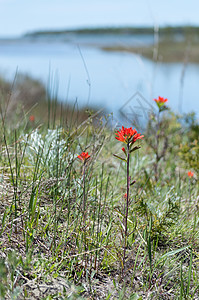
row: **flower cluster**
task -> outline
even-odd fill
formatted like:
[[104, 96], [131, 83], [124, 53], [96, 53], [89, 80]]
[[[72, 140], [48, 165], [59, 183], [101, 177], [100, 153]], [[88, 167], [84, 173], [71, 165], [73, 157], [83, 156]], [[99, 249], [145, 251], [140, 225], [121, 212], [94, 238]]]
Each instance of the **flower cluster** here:
[[84, 162], [87, 161], [88, 158], [90, 158], [90, 154], [89, 156], [88, 151], [87, 153], [83, 152], [81, 154], [76, 157], [78, 158]]
[[194, 175], [194, 173], [190, 171], [189, 170], [187, 174], [189, 177], [193, 177]]
[[29, 121], [32, 122], [36, 121], [35, 120], [35, 116], [34, 115], [30, 115], [29, 117]]
[[[136, 142], [136, 140], [140, 139], [144, 137], [144, 135], [142, 135], [139, 133], [137, 133], [136, 129], [132, 129], [132, 127], [128, 128], [124, 128], [124, 126], [122, 126], [122, 129], [118, 130], [116, 134], [115, 138], [120, 141], [125, 143], [126, 144], [132, 144]], [[122, 148], [123, 152], [125, 149], [123, 150]]]
[[168, 100], [169, 99], [165, 98], [159, 96], [158, 99], [154, 99], [154, 100], [156, 103], [160, 103], [163, 104], [167, 102]]
[[158, 107], [159, 111], [160, 112], [168, 109], [165, 104], [168, 100], [169, 99], [165, 98], [159, 96], [158, 99], [154, 99], [154, 100], [156, 103]]

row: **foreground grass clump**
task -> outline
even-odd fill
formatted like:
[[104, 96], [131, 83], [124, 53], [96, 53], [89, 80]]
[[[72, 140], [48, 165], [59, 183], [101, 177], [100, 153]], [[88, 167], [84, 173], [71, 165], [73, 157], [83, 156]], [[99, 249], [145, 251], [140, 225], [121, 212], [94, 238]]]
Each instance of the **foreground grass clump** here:
[[[149, 122], [149, 126], [142, 141], [142, 147], [138, 150], [140, 141], [137, 141], [137, 150], [131, 157], [127, 152], [129, 170], [127, 175], [126, 163], [116, 160], [113, 154], [121, 153], [121, 146], [115, 139], [115, 133], [106, 126], [106, 118], [95, 115], [94, 121], [91, 116], [80, 124], [71, 122], [68, 115], [61, 124], [50, 113], [48, 121], [39, 124], [32, 118], [28, 127], [26, 120], [17, 121], [17, 127], [7, 121], [6, 115], [2, 114], [0, 167], [1, 171], [0, 196], [1, 203], [0, 214], [0, 294], [2, 299], [146, 299], [197, 299], [199, 283], [198, 273], [199, 265], [199, 221], [198, 217], [199, 203], [198, 169], [191, 162], [190, 157], [184, 161], [182, 148], [194, 134], [194, 127], [186, 125], [186, 131], [179, 119], [172, 117], [171, 127], [168, 136], [169, 149], [158, 161], [158, 168], [153, 167], [157, 162], [157, 149], [154, 150], [149, 136], [153, 122]], [[124, 194], [129, 190], [127, 176], [133, 176], [133, 186], [128, 196]], [[164, 128], [163, 123], [167, 124], [171, 117], [169, 113], [157, 123]], [[129, 140], [123, 152], [133, 150], [128, 147]], [[127, 196], [128, 202], [125, 209], [123, 205]], [[192, 171], [193, 176], [187, 176], [187, 171]], [[177, 138], [182, 131], [181, 140]], [[159, 137], [159, 145], [161, 148], [161, 137]], [[178, 131], [171, 130], [178, 127]]]

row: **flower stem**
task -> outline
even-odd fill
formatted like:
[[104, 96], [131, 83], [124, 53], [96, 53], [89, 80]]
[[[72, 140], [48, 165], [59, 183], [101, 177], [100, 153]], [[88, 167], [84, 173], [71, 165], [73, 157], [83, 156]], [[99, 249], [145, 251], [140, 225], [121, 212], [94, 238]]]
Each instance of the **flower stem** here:
[[157, 117], [157, 123], [156, 138], [156, 156], [155, 171], [155, 178], [157, 182], [158, 180], [158, 166], [160, 158], [159, 155], [159, 142], [160, 126], [160, 109], [159, 109]]
[[130, 146], [128, 142], [127, 147], [127, 192], [125, 209], [124, 222], [124, 242], [123, 259], [122, 275], [123, 277], [125, 267], [126, 251], [127, 246], [128, 230], [128, 219], [129, 201], [129, 194], [130, 184], [129, 169], [130, 151]]
[[83, 208], [82, 206], [83, 212], [83, 227], [85, 224], [85, 217], [86, 201], [86, 195], [85, 188], [86, 190], [85, 179], [85, 174], [86, 166], [86, 162], [85, 160], [83, 167], [83, 202], [82, 204]]

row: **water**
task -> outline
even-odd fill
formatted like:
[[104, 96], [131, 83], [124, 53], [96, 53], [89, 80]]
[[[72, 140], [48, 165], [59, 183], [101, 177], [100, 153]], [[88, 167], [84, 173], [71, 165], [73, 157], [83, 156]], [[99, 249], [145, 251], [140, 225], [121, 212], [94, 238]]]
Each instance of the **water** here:
[[[5, 77], [13, 81], [16, 70], [20, 73], [24, 73], [42, 81], [47, 87], [50, 77], [50, 84], [51, 94], [56, 93], [60, 101], [66, 101], [73, 103], [77, 100], [79, 107], [87, 106], [88, 105], [94, 108], [103, 108], [108, 112], [113, 112], [116, 117], [120, 109], [124, 107], [124, 113], [126, 114], [131, 111], [147, 109], [154, 104], [152, 99], [161, 96], [168, 98], [168, 104], [173, 111], [188, 112], [195, 111], [199, 117], [199, 98], [198, 94], [199, 72], [199, 65], [190, 64], [185, 67], [182, 63], [178, 63], [156, 64], [135, 54], [110, 52], [101, 51], [99, 47], [100, 39], [96, 40], [92, 40], [92, 46], [90, 45], [91, 39], [81, 37], [80, 41], [73, 38], [66, 42], [65, 40], [30, 40], [26, 39], [11, 41], [0, 41], [0, 73]], [[133, 42], [133, 38], [127, 38], [119, 39], [116, 41], [130, 46]], [[151, 43], [153, 40], [146, 36], [143, 41], [136, 37], [139, 42]], [[102, 44], [106, 42], [101, 36]], [[113, 43], [113, 38], [109, 40]]]

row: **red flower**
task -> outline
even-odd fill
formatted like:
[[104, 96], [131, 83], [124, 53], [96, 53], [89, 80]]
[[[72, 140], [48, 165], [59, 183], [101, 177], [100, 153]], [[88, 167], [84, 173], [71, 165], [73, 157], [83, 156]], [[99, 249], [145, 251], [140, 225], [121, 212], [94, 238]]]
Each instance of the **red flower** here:
[[89, 156], [87, 151], [87, 153], [83, 152], [81, 154], [76, 157], [79, 158], [81, 160], [85, 162], [89, 157], [90, 159], [90, 154]]
[[36, 121], [35, 120], [35, 116], [34, 115], [30, 115], [29, 117], [29, 121], [32, 122]]
[[142, 135], [139, 133], [140, 134], [136, 133], [133, 137], [133, 143], [137, 141], [136, 140], [141, 139], [145, 136], [143, 135]]
[[123, 146], [122, 150], [126, 155], [126, 150]]
[[189, 177], [193, 177], [194, 175], [194, 173], [190, 171], [187, 172], [189, 173], [187, 173]]
[[[145, 136], [139, 133], [137, 133], [136, 129], [132, 129], [132, 127], [128, 128], [124, 128], [124, 126], [122, 126], [122, 129], [118, 130], [115, 137], [116, 139], [127, 144], [129, 143], [133, 143], [137, 140], [142, 138], [143, 137]], [[123, 148], [122, 149], [124, 152]]]
[[168, 100], [169, 99], [165, 98], [159, 96], [158, 99], [154, 99], [155, 102], [157, 103], [161, 103], [162, 104], [167, 102]]

